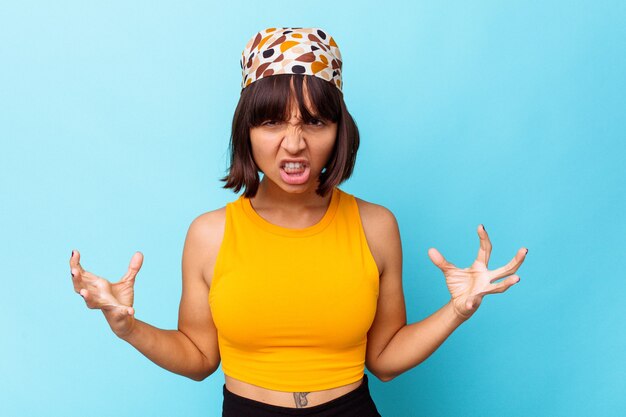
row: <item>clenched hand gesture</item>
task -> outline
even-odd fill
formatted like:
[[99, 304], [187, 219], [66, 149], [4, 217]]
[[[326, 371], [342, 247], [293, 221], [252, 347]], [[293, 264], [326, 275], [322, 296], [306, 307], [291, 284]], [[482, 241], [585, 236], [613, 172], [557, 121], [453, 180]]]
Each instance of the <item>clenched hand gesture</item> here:
[[134, 295], [134, 284], [136, 276], [142, 266], [143, 256], [140, 252], [136, 252], [131, 259], [128, 270], [124, 276], [117, 282], [113, 283], [90, 272], [83, 269], [80, 263], [80, 253], [74, 249], [70, 261], [70, 265], [74, 290], [82, 296], [90, 309], [101, 309], [114, 334], [115, 333], [119, 338], [131, 332], [134, 322], [134, 311], [133, 307]]
[[[480, 241], [480, 246], [477, 257], [470, 267], [461, 269], [449, 262], [434, 248], [429, 249], [428, 254], [431, 260], [444, 274], [447, 286], [452, 297], [452, 303], [457, 314], [463, 319], [467, 319], [476, 311], [485, 295], [504, 292], [513, 285], [520, 281], [519, 276], [514, 274], [524, 261], [528, 250], [523, 248], [519, 250], [512, 260], [506, 265], [497, 269], [491, 270], [487, 268], [492, 246], [486, 231], [482, 225], [477, 228]], [[493, 282], [508, 276], [509, 277], [498, 283]]]

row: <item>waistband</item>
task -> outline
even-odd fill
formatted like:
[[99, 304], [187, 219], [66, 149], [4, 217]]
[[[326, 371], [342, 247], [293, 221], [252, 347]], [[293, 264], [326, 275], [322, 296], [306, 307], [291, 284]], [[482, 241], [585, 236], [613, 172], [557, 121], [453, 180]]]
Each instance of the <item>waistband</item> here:
[[[341, 396], [324, 403], [310, 407], [302, 408], [295, 408], [273, 405], [260, 402], [249, 398], [243, 397], [228, 391], [225, 384], [223, 385], [224, 403], [224, 416], [229, 416], [226, 410], [239, 410], [241, 406], [250, 409], [256, 409], [270, 413], [271, 415], [300, 416], [331, 415], [322, 413], [342, 409], [356, 409], [361, 408], [366, 404], [374, 406], [373, 401], [370, 395], [367, 375], [364, 373], [362, 383], [357, 388]], [[257, 414], [261, 416], [265, 414]]]

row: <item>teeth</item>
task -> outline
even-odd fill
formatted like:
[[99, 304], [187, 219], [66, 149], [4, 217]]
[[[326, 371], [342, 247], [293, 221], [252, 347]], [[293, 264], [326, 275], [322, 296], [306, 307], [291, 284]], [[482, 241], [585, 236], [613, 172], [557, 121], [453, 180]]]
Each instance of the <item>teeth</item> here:
[[287, 169], [300, 169], [304, 168], [304, 164], [303, 163], [299, 163], [287, 162], [284, 167]]

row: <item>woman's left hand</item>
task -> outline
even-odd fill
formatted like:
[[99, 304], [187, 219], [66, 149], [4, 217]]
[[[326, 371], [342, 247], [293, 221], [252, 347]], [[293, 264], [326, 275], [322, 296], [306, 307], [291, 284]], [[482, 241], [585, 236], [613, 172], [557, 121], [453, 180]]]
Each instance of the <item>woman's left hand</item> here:
[[[528, 250], [523, 248], [519, 250], [512, 260], [506, 266], [493, 270], [488, 270], [487, 266], [491, 252], [492, 246], [486, 231], [482, 225], [477, 229], [480, 240], [480, 246], [477, 258], [469, 268], [460, 269], [448, 261], [434, 248], [429, 249], [428, 254], [431, 260], [444, 274], [448, 288], [452, 297], [452, 304], [456, 312], [462, 319], [466, 320], [476, 311], [486, 294], [501, 293], [505, 291], [510, 287], [520, 281], [519, 276], [514, 274], [524, 261]], [[509, 276], [502, 281], [497, 283], [493, 281]]]

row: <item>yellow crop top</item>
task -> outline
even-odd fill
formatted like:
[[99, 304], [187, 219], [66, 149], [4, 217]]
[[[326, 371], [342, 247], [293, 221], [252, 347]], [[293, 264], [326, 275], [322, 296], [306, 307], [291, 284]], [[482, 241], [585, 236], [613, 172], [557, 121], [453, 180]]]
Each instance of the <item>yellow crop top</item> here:
[[209, 303], [218, 334], [218, 341], [224, 374], [251, 384], [273, 390], [293, 392], [310, 392], [343, 386], [360, 380], [364, 372], [367, 333], [374, 319], [379, 289], [379, 272], [368, 247], [354, 196], [334, 188], [328, 210], [318, 223], [307, 228], [293, 229], [272, 224], [255, 212], [248, 199], [242, 196], [226, 205], [226, 222], [223, 240], [217, 256], [209, 297]]

